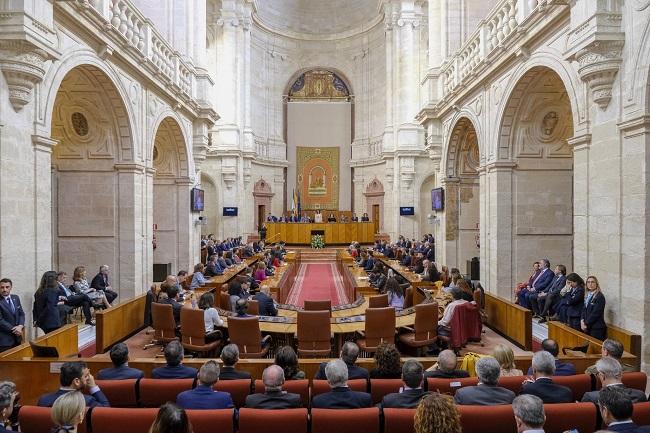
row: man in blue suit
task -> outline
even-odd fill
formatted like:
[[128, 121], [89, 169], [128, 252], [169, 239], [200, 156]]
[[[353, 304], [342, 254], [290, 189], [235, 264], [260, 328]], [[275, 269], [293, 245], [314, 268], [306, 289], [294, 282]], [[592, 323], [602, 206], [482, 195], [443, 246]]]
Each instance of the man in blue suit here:
[[110, 357], [114, 367], [103, 369], [98, 372], [97, 378], [100, 380], [114, 380], [135, 379], [144, 378], [144, 373], [140, 370], [128, 366], [129, 354], [127, 344], [120, 342], [113, 346], [110, 351]]
[[607, 431], [617, 432], [640, 433], [650, 433], [650, 426], [638, 426], [632, 421], [633, 405], [631, 398], [622, 390], [617, 387], [608, 386], [602, 389], [599, 395], [599, 407], [603, 422], [607, 427]]
[[51, 407], [59, 396], [71, 391], [81, 391], [86, 390], [88, 393], [84, 395], [86, 407], [93, 407], [97, 406], [110, 407], [109, 401], [96, 384], [94, 378], [84, 362], [66, 362], [61, 366], [60, 375], [60, 389], [56, 392], [44, 395], [39, 398], [37, 405], [43, 407]]
[[252, 298], [258, 302], [260, 316], [277, 316], [278, 312], [276, 308], [273, 300], [270, 295], [270, 290], [268, 285], [262, 285], [259, 292]]
[[530, 309], [532, 304], [536, 304], [538, 295], [541, 293], [546, 292], [553, 280], [554, 274], [550, 269], [550, 261], [547, 259], [540, 259], [541, 270], [539, 274], [532, 284], [525, 296], [521, 297], [525, 304], [520, 306]]
[[[571, 376], [576, 374], [576, 370], [575, 366], [571, 363], [565, 363], [560, 361], [557, 357], [559, 353], [559, 346], [555, 340], [548, 338], [541, 342], [542, 350], [550, 353], [554, 357], [555, 361], [555, 369], [554, 376]], [[528, 369], [527, 374], [529, 376], [533, 374], [533, 368], [532, 366]]]
[[179, 341], [172, 341], [165, 346], [164, 354], [167, 364], [166, 366], [153, 369], [152, 372], [152, 378], [157, 379], [180, 379], [189, 378], [194, 379], [197, 375], [197, 371], [195, 368], [183, 366], [182, 361], [184, 357], [184, 349]]
[[348, 366], [340, 359], [336, 359], [328, 362], [325, 371], [331, 390], [332, 391], [315, 396], [312, 401], [312, 408], [339, 409], [352, 409], [370, 407], [372, 406], [372, 400], [370, 394], [363, 392], [353, 391], [347, 386], [348, 374]]
[[22, 341], [22, 336], [25, 320], [25, 314], [20, 302], [19, 296], [11, 295], [12, 281], [7, 278], [0, 279], [0, 353], [6, 350], [19, 345]]
[[200, 369], [198, 376], [198, 384], [196, 388], [180, 393], [177, 397], [176, 402], [179, 407], [186, 409], [200, 409], [204, 410], [213, 409], [222, 409], [233, 408], [234, 406], [230, 393], [225, 392], [221, 392], [213, 390], [213, 386], [218, 380], [220, 371], [219, 366], [214, 360], [208, 360]]
[[539, 293], [535, 302], [532, 303], [533, 310], [535, 314], [542, 318], [539, 323], [545, 323], [551, 310], [555, 310], [556, 305], [559, 301], [560, 297], [560, 292], [566, 285], [566, 267], [560, 264], [555, 267], [554, 273], [555, 275], [551, 283], [548, 287], [546, 291]]

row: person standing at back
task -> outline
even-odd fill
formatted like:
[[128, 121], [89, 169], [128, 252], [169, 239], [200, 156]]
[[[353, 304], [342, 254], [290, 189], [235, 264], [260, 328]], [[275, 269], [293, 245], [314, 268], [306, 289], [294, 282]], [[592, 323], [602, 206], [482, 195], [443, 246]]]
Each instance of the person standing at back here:
[[56, 272], [52, 271], [48, 271], [43, 274], [39, 287], [35, 293], [34, 309], [33, 314], [37, 326], [43, 330], [46, 334], [57, 329], [62, 325], [58, 307], [59, 300], [58, 297], [58, 284], [56, 278]]
[[1, 352], [21, 344], [25, 320], [25, 314], [20, 302], [19, 296], [11, 294], [12, 286], [12, 281], [6, 277], [0, 280], [0, 352]]

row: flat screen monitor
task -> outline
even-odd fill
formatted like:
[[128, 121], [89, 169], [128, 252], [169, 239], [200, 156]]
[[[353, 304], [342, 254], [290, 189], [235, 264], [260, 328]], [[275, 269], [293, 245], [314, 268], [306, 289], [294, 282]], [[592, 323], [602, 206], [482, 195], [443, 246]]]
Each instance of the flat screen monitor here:
[[432, 210], [435, 211], [442, 211], [444, 208], [444, 192], [443, 188], [434, 188], [436, 189], [432, 189], [431, 193], [432, 203]]
[[238, 214], [238, 207], [223, 207], [223, 216], [237, 216]]
[[400, 207], [400, 216], [410, 216], [414, 215], [414, 207]]
[[194, 187], [191, 191], [191, 210], [194, 212], [199, 212], [204, 210], [204, 190], [199, 189]]

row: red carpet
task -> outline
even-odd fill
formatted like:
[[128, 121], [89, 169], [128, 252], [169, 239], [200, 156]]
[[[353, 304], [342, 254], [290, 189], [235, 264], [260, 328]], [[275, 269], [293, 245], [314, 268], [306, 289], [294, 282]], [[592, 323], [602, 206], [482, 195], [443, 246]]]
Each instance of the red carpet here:
[[334, 264], [309, 263], [300, 265], [297, 275], [286, 302], [288, 304], [299, 306], [303, 306], [305, 299], [312, 300], [316, 300], [331, 299], [333, 306], [349, 303], [343, 287], [342, 280]]

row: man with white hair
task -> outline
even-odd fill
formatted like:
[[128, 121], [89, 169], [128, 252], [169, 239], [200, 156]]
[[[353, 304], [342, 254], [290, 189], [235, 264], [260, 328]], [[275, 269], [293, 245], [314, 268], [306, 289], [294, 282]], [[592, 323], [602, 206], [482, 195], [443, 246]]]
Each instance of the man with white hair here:
[[110, 305], [117, 298], [118, 294], [113, 290], [108, 280], [109, 269], [110, 270], [108, 265], [100, 265], [98, 274], [92, 279], [90, 286], [98, 291], [103, 291]]
[[512, 406], [518, 433], [545, 433], [543, 428], [546, 418], [543, 403], [539, 397], [532, 395], [520, 395], [513, 400]]
[[[637, 370], [633, 365], [627, 364], [622, 361], [622, 357], [624, 353], [624, 348], [622, 344], [618, 341], [614, 339], [609, 338], [605, 340], [604, 339], [601, 350], [601, 355], [603, 358], [608, 357], [612, 358], [616, 360], [620, 363], [623, 373], [637, 371]], [[586, 374], [597, 375], [598, 371], [597, 370], [596, 364], [589, 366], [585, 371]]]
[[[340, 358], [347, 366], [348, 370], [348, 379], [358, 379], [362, 378], [368, 380], [369, 378], [369, 374], [368, 370], [355, 364], [359, 354], [359, 347], [354, 342], [348, 341], [341, 347]], [[325, 370], [327, 363], [324, 362], [320, 364], [319, 369], [314, 379], [321, 380], [326, 379]]]
[[290, 393], [282, 390], [282, 386], [285, 382], [284, 371], [279, 365], [271, 365], [264, 370], [262, 377], [265, 389], [264, 393], [249, 394], [246, 398], [245, 407], [259, 409], [279, 409], [300, 408], [302, 405], [300, 394]]
[[213, 388], [219, 379], [220, 369], [216, 361], [209, 359], [200, 369], [198, 375], [198, 384], [194, 389], [181, 392], [177, 397], [176, 404], [182, 408], [187, 409], [202, 409], [200, 410], [233, 408], [234, 405], [230, 394], [226, 392], [216, 391]]
[[372, 400], [370, 394], [363, 392], [351, 391], [347, 384], [348, 376], [348, 367], [344, 361], [340, 359], [336, 359], [328, 362], [325, 368], [325, 372], [329, 384], [331, 388], [330, 392], [317, 395], [312, 399], [312, 408], [341, 409], [352, 409], [370, 407], [372, 406]]
[[533, 356], [532, 362], [533, 374], [535, 381], [524, 384], [521, 394], [529, 394], [538, 396], [545, 404], [554, 403], [567, 403], [576, 401], [570, 388], [560, 385], [554, 383], [552, 377], [555, 373], [555, 358], [551, 353], [544, 351], [538, 351]]
[[499, 363], [495, 358], [489, 357], [485, 357], [478, 360], [475, 367], [479, 381], [478, 385], [462, 388], [457, 390], [454, 398], [455, 404], [468, 405], [492, 405], [511, 404], [515, 397], [515, 393], [508, 389], [497, 386], [501, 368]]
[[425, 379], [430, 377], [433, 378], [443, 378], [447, 379], [458, 378], [464, 378], [470, 376], [468, 371], [457, 369], [457, 355], [452, 350], [446, 349], [441, 352], [438, 356], [438, 362], [428, 369], [427, 370], [424, 375]]
[[[604, 357], [596, 362], [597, 375], [602, 384], [602, 389], [609, 387], [614, 387], [620, 389], [626, 393], [634, 403], [645, 402], [647, 397], [643, 391], [631, 388], [627, 388], [622, 382], [622, 368], [619, 362], [615, 359], [611, 357]], [[602, 390], [585, 392], [581, 402], [589, 402], [598, 403], [600, 393]]]

